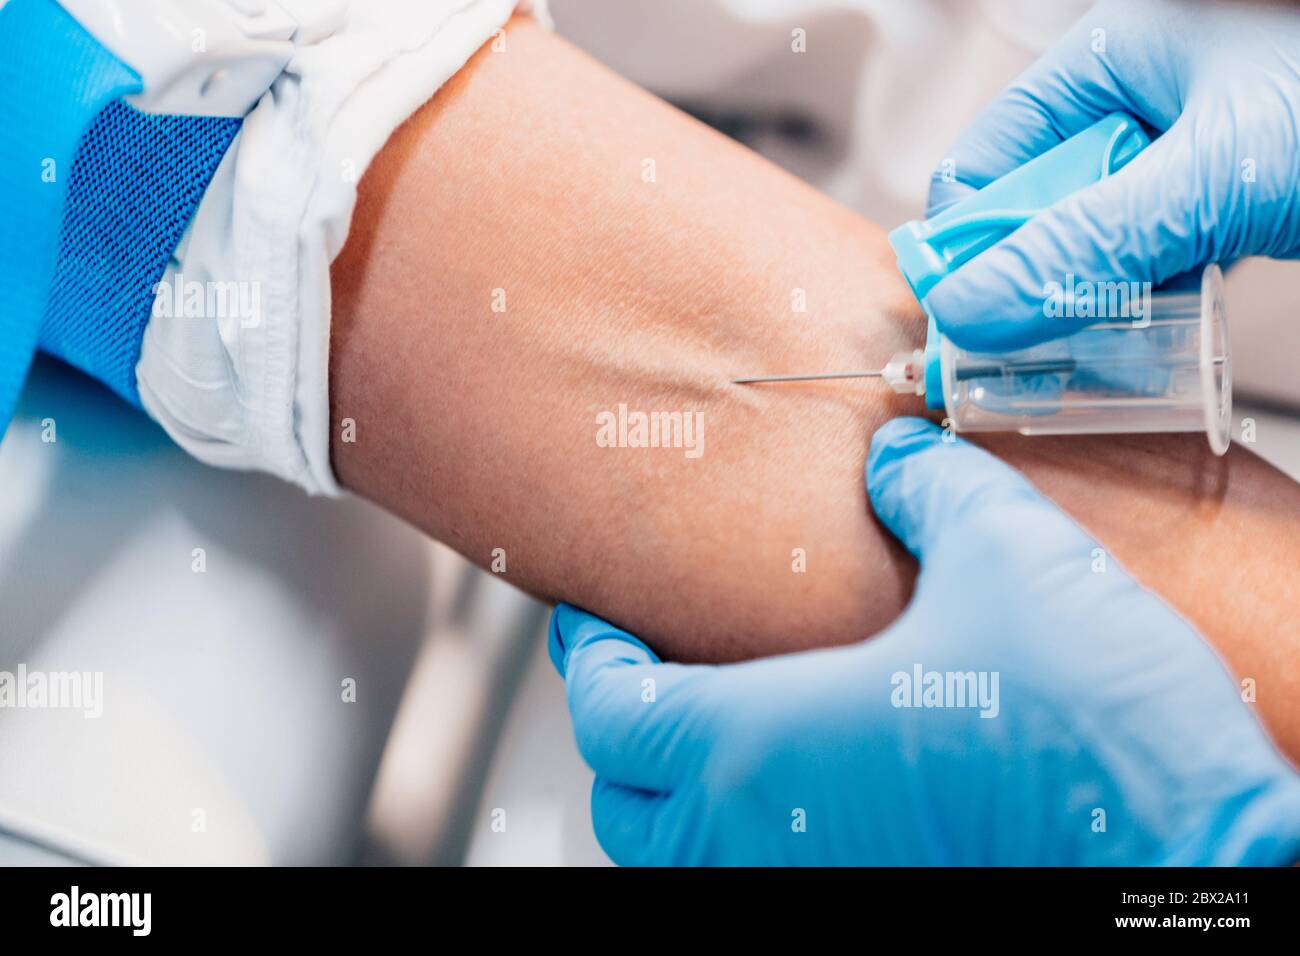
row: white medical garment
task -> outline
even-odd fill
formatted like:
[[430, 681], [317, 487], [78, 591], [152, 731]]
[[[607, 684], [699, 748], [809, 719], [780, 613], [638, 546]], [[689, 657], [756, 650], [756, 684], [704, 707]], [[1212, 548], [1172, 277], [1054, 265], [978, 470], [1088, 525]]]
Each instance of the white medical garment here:
[[545, 0], [351, 0], [344, 24], [333, 35], [296, 51], [293, 60], [248, 117], [215, 176], [160, 286], [163, 290], [188, 289], [192, 283], [219, 283], [239, 290], [241, 306], [218, 318], [153, 318], [146, 329], [137, 375], [142, 404], [175, 441], [201, 460], [219, 466], [267, 471], [321, 494], [339, 494], [329, 461], [328, 356], [330, 321], [330, 264], [344, 246], [361, 175], [392, 133], [519, 10], [546, 19]]

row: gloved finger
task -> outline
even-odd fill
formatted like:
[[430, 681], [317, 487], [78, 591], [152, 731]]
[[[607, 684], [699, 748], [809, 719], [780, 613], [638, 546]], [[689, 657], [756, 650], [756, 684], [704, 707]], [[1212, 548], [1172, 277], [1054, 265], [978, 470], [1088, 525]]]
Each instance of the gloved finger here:
[[668, 790], [683, 777], [704, 743], [700, 736], [691, 732], [696, 722], [696, 696], [712, 671], [706, 667], [659, 663], [653, 652], [635, 637], [609, 623], [564, 603], [551, 614], [550, 651], [565, 678], [568, 702], [579, 752], [596, 773], [618, 783], [647, 790]]
[[925, 217], [930, 218], [1085, 129], [1113, 110], [1073, 108], [1052, 112], [1038, 96], [1031, 92], [1023, 76], [980, 112], [944, 156], [931, 174]]
[[648, 646], [630, 634], [599, 618], [572, 605], [561, 602], [554, 608], [548, 631], [548, 654], [553, 665], [562, 678], [566, 678], [568, 656], [575, 647], [587, 641], [613, 636], [635, 645], [649, 662], [660, 663], [659, 658]]
[[[1154, 286], [1218, 257], [1219, 252], [1193, 213], [1195, 181], [1182, 131], [1177, 125], [1118, 172], [1058, 202], [936, 284], [923, 301], [940, 331], [958, 346], [977, 351], [1002, 351], [1023, 348], [1069, 334], [1098, 321], [1148, 320], [1149, 293]], [[1081, 293], [1092, 297], [1089, 308], [1077, 304]]]
[[969, 542], [971, 536], [963, 533], [963, 525], [990, 509], [1024, 505], [1043, 506], [1046, 515], [1059, 511], [1038, 493], [1022, 475], [992, 455], [960, 438], [945, 440], [943, 430], [920, 418], [900, 418], [884, 423], [873, 436], [866, 471], [867, 491], [876, 514], [889, 530], [923, 564], [944, 539]]
[[1115, 111], [1125, 111], [1158, 130], [1168, 129], [1178, 117], [1182, 105], [1172, 65], [1163, 61], [1164, 51], [1153, 47], [1148, 38], [1125, 30], [1108, 30], [1104, 24], [1115, 19], [1103, 3], [1081, 19], [1054, 48], [1029, 67], [972, 122], [933, 173], [925, 217], [932, 217], [976, 190], [1001, 177]]
[[670, 841], [678, 837], [680, 829], [667, 820], [671, 798], [667, 795], [624, 786], [598, 776], [593, 784], [591, 803], [593, 828], [598, 842], [607, 855], [620, 866], [647, 866], [668, 865], [672, 858]]

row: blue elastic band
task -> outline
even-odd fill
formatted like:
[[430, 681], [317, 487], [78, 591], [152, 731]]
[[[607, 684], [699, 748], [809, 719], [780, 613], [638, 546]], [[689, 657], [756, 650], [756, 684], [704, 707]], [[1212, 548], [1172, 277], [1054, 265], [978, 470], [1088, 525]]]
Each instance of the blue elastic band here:
[[156, 288], [216, 169], [241, 126], [240, 119], [146, 114], [118, 101], [108, 106], [95, 120], [82, 141], [71, 171], [56, 268], [40, 335], [40, 348], [97, 378], [129, 402], [140, 405], [135, 371]]
[[8, 424], [34, 352], [56, 262], [59, 232], [73, 158], [84, 130], [109, 102], [140, 89], [140, 78], [99, 44], [53, 0], [12, 0], [0, 9], [0, 94], [3, 98], [0, 131], [0, 436]]
[[99, 379], [131, 403], [139, 404], [135, 370], [153, 302], [153, 292], [219, 164], [241, 126], [241, 119], [146, 114], [120, 101], [120, 97], [141, 91], [140, 78], [94, 39], [53, 0], [12, 0], [0, 10], [0, 218], [6, 226], [0, 236], [0, 436], [7, 425], [36, 345]]

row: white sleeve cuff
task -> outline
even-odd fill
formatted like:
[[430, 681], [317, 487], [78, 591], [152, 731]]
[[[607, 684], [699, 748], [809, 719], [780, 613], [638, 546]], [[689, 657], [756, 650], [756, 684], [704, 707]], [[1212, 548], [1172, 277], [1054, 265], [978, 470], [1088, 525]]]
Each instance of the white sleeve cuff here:
[[518, 9], [548, 21], [544, 0], [353, 0], [345, 24], [331, 36], [301, 50], [248, 117], [217, 172], [157, 292], [165, 297], [146, 328], [137, 375], [142, 404], [179, 444], [202, 461], [224, 467], [267, 471], [321, 494], [341, 494], [331, 468], [329, 407], [330, 265], [345, 245], [360, 177], [394, 130], [442, 86]]

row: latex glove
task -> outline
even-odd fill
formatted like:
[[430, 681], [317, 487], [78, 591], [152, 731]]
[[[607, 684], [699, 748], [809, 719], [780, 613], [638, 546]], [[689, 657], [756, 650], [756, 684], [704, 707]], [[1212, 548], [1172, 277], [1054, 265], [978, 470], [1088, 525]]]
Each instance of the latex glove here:
[[1171, 0], [1121, 0], [1099, 4], [974, 120], [933, 176], [927, 218], [1118, 109], [1129, 113], [1163, 134], [1117, 174], [1066, 198], [938, 283], [924, 299], [940, 330], [963, 348], [993, 351], [1023, 347], [1074, 331], [1091, 320], [1044, 317], [1044, 285], [1074, 274], [1079, 280], [1161, 282], [1210, 262], [1226, 262], [1252, 254], [1291, 259], [1300, 255], [1300, 164], [1297, 160], [1296, 131], [1300, 124], [1300, 9]]
[[[882, 635], [862, 644], [726, 666], [662, 665], [641, 641], [608, 623], [562, 604], [552, 616], [549, 649], [564, 677], [579, 750], [596, 772], [591, 808], [597, 837], [612, 859], [623, 864], [1053, 864], [1282, 863], [1300, 859], [1300, 780], [1273, 748], [1219, 660], [1191, 626], [1114, 564], [1094, 573], [1094, 541], [1007, 465], [967, 442], [946, 443], [937, 427], [916, 418], [887, 423], [873, 439], [866, 479], [877, 515], [922, 563], [915, 597], [903, 616]], [[914, 670], [984, 674], [984, 707], [903, 707]]]

